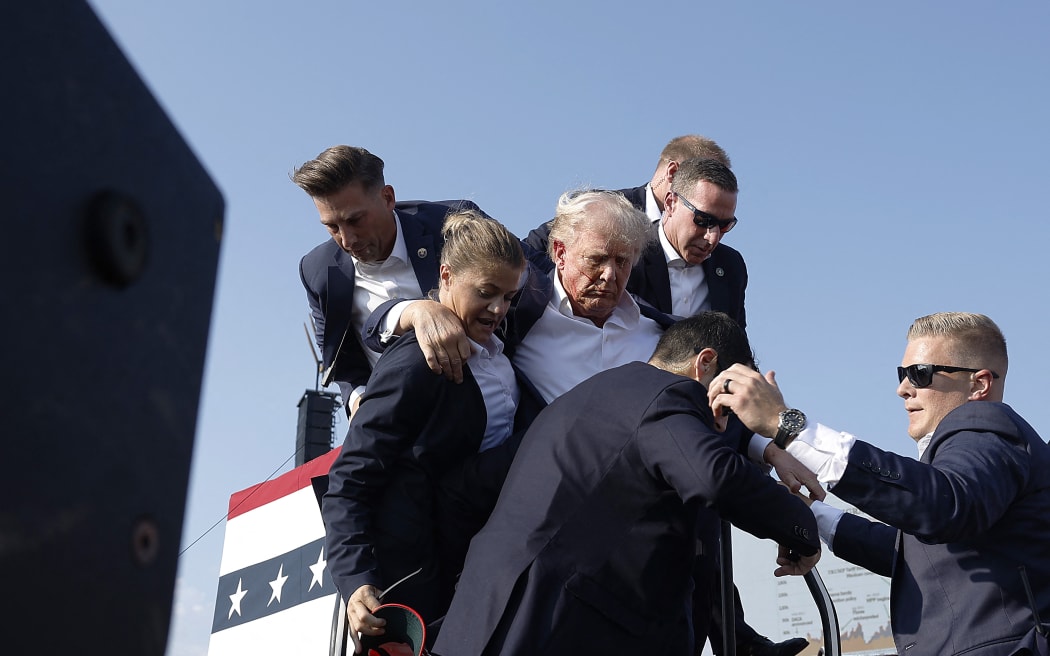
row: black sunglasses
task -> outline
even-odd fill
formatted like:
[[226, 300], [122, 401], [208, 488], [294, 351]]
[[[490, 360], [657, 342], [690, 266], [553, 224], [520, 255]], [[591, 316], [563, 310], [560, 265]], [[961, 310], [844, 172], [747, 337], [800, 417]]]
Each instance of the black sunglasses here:
[[682, 202], [685, 207], [693, 213], [693, 221], [698, 227], [705, 228], [717, 227], [723, 234], [729, 232], [737, 223], [738, 219], [735, 217], [728, 219], [721, 219], [711, 214], [698, 209], [694, 206], [684, 197], [677, 192], [673, 192], [676, 197]]
[[[917, 389], [928, 387], [932, 382], [934, 373], [939, 372], [953, 373], [954, 372], [965, 372], [976, 373], [983, 369], [977, 369], [942, 365], [926, 364], [913, 364], [906, 367], [897, 367], [898, 377], [898, 382], [902, 382], [906, 376], [910, 383]], [[999, 374], [991, 370], [992, 378], [999, 378]]]

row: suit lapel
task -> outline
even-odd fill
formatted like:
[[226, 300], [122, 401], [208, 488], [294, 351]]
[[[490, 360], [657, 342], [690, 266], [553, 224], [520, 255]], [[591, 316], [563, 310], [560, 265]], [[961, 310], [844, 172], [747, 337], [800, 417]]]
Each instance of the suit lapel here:
[[529, 274], [524, 285], [515, 297], [500, 328], [500, 337], [504, 344], [504, 353], [511, 359], [516, 348], [543, 313], [554, 292], [552, 276], [557, 274], [546, 274], [530, 262], [526, 265]]
[[658, 224], [654, 223], [653, 236], [642, 255], [640, 270], [643, 274], [643, 279], [637, 293], [641, 297], [649, 299], [655, 299], [655, 307], [665, 313], [672, 313], [672, 301], [667, 263], [657, 232], [660, 228]]
[[730, 313], [729, 291], [725, 275], [725, 269], [717, 262], [721, 259], [717, 257], [719, 245], [712, 255], [701, 264], [703, 268], [708, 289], [708, 299], [711, 310]]
[[[326, 370], [333, 364], [344, 340], [351, 328], [352, 318], [355, 271], [351, 257], [338, 248], [334, 255], [335, 263], [328, 267], [327, 293], [325, 315], [324, 344], [323, 363]], [[347, 299], [343, 301], [332, 303], [329, 299]]]
[[420, 289], [424, 296], [437, 287], [438, 275], [438, 255], [434, 235], [427, 233], [423, 224], [410, 215], [399, 213], [399, 217], [408, 257], [413, 267]]

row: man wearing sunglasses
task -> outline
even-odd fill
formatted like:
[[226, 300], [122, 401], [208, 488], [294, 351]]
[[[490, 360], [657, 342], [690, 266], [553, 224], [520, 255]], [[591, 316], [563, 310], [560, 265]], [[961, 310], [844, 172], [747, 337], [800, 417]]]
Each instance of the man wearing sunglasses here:
[[737, 179], [725, 163], [711, 159], [691, 159], [680, 163], [664, 200], [664, 211], [659, 225], [653, 225], [656, 238], [647, 250], [640, 265], [632, 275], [633, 292], [652, 303], [664, 312], [679, 316], [691, 316], [701, 311], [714, 308], [731, 315], [742, 327], [746, 327], [744, 300], [747, 277], [746, 267], [740, 252], [721, 244], [722, 238], [738, 223], [735, 215], [738, 192]]
[[[738, 183], [730, 168], [730, 157], [714, 140], [698, 135], [684, 135], [671, 140], [662, 151], [650, 182], [644, 186], [620, 190], [637, 209], [645, 211], [651, 222], [651, 238], [631, 272], [626, 289], [666, 314], [682, 317], [692, 316], [703, 310], [723, 311], [746, 329], [745, 296], [748, 270], [739, 251], [721, 243], [722, 237], [735, 226]], [[808, 646], [805, 638], [795, 638], [776, 643], [761, 635], [747, 623], [738, 593], [736, 597], [736, 623], [737, 653], [743, 656], [792, 656]], [[538, 250], [545, 250], [550, 227], [548, 222], [530, 232], [526, 242]], [[713, 652], [723, 653], [718, 630], [711, 634]], [[715, 623], [721, 623], [721, 607], [715, 609]]]
[[[731, 171], [729, 156], [714, 140], [698, 135], [685, 135], [672, 139], [663, 149], [650, 182], [642, 186], [619, 190], [631, 204], [647, 214], [651, 222], [652, 238], [631, 272], [627, 290], [663, 312], [680, 317], [691, 316], [702, 310], [722, 311], [728, 314], [741, 326], [746, 328], [744, 301], [747, 278], [746, 266], [739, 252], [721, 243], [722, 236], [736, 225], [737, 180]], [[524, 241], [540, 252], [546, 252], [549, 238], [550, 221], [532, 230]]]
[[[722, 237], [736, 225], [737, 179], [730, 169], [729, 155], [713, 140], [697, 134], [675, 137], [664, 147], [649, 183], [619, 191], [634, 207], [646, 213], [650, 221], [650, 239], [630, 273], [626, 289], [662, 312], [677, 317], [688, 317], [705, 310], [724, 312], [746, 329], [745, 296], [747, 272], [744, 260], [739, 252], [721, 243]], [[809, 644], [804, 638], [793, 638], [777, 643], [761, 635], [746, 622], [743, 607], [737, 594], [735, 615], [736, 653], [742, 656], [794, 656]], [[552, 221], [539, 225], [523, 241], [538, 251], [547, 252]], [[721, 655], [720, 630], [711, 633], [713, 652]], [[721, 625], [721, 606], [715, 608], [714, 623]]]
[[721, 408], [731, 408], [748, 427], [774, 440], [769, 449], [784, 448], [814, 472], [829, 491], [881, 521], [875, 522], [841, 512], [815, 500], [811, 505], [823, 538], [837, 556], [891, 579], [891, 623], [898, 653], [919, 656], [963, 653], [982, 656], [1047, 652], [1046, 630], [1037, 621], [1050, 616], [1050, 446], [1002, 399], [1008, 363], [1005, 341], [998, 327], [986, 315], [942, 312], [914, 321], [898, 374], [898, 393], [910, 418], [908, 432], [918, 445], [919, 461], [885, 452], [847, 433], [835, 431], [807, 419], [800, 411], [786, 407], [771, 371], [765, 377], [745, 367], [732, 366], [711, 382], [709, 398], [716, 416]]

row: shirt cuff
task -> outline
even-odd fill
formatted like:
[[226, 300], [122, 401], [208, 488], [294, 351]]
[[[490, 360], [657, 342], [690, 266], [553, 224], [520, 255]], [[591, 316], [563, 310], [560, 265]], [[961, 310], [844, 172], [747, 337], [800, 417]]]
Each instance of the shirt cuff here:
[[857, 439], [849, 433], [837, 431], [815, 422], [808, 426], [793, 440], [788, 444], [787, 451], [817, 476], [819, 482], [830, 489], [841, 479], [848, 463], [848, 453]]
[[810, 508], [816, 520], [819, 534], [822, 540], [833, 551], [832, 547], [836, 530], [844, 511], [817, 500], [811, 502]]
[[771, 439], [765, 437], [755, 433], [752, 436], [748, 444], [747, 453], [748, 457], [751, 461], [768, 467], [768, 465], [765, 461], [764, 456], [765, 450], [772, 441]]
[[346, 403], [347, 407], [350, 407], [362, 397], [366, 390], [366, 386], [357, 386], [351, 391], [350, 396]]
[[389, 310], [380, 323], [379, 330], [380, 340], [382, 344], [388, 344], [393, 341], [398, 336], [394, 333], [406, 308], [417, 300], [402, 301], [398, 302]]

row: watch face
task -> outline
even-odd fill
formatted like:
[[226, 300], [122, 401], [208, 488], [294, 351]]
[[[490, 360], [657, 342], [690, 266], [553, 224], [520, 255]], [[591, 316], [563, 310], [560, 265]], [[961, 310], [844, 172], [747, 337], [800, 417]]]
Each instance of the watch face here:
[[794, 434], [800, 433], [806, 427], [806, 417], [802, 412], [796, 409], [790, 409], [780, 413], [780, 427], [787, 432]]

